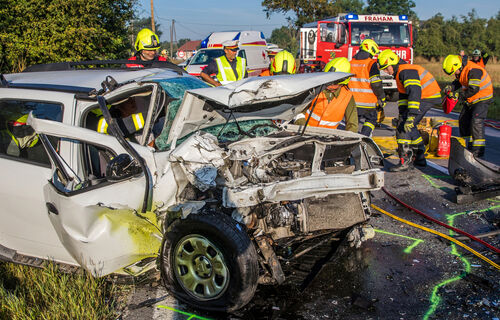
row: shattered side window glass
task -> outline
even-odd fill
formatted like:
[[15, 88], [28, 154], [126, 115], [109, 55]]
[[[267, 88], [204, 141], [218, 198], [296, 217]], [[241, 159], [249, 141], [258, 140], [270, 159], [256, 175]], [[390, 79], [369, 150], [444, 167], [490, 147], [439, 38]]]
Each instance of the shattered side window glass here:
[[165, 123], [161, 134], [156, 138], [155, 143], [159, 150], [167, 150], [168, 148], [167, 141], [171, 126], [173, 121], [182, 102], [183, 97], [186, 90], [210, 87], [206, 83], [196, 78], [186, 77], [180, 77], [178, 78], [173, 78], [162, 81], [159, 82], [164, 91], [171, 97], [178, 100], [171, 101], [167, 107], [165, 118]]

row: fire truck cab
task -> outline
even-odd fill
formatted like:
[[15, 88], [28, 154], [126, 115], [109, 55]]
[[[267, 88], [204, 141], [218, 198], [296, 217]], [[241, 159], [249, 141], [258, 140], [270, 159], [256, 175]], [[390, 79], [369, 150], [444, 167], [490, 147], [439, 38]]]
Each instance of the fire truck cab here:
[[[300, 63], [299, 72], [308, 72], [321, 71], [326, 63], [336, 57], [346, 57], [350, 60], [358, 52], [361, 42], [366, 39], [373, 39], [379, 46], [381, 51], [388, 48], [392, 50], [402, 59], [413, 64], [413, 45], [412, 24], [407, 15], [386, 15], [382, 14], [360, 15], [349, 13], [306, 24], [300, 30]], [[389, 93], [396, 91], [395, 80], [385, 72], [381, 71], [384, 88]]]

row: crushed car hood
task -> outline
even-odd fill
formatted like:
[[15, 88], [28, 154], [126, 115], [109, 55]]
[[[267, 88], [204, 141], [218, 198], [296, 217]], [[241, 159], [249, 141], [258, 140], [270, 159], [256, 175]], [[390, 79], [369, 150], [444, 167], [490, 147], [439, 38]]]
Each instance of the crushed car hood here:
[[174, 142], [179, 138], [200, 129], [224, 123], [229, 120], [277, 119], [282, 120], [289, 120], [306, 109], [317, 94], [329, 84], [337, 83], [352, 75], [347, 73], [327, 72], [329, 73], [314, 73], [265, 77], [254, 77], [231, 83], [227, 85], [213, 88], [203, 88], [186, 91], [182, 104], [172, 125], [172, 129], [169, 135], [168, 143]]

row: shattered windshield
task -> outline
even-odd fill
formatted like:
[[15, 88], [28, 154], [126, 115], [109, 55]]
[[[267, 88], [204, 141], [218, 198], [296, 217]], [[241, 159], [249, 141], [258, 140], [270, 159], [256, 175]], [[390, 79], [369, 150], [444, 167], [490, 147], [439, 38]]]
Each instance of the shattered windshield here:
[[170, 129], [181, 104], [186, 90], [209, 87], [209, 85], [197, 78], [191, 77], [181, 77], [177, 78], [174, 78], [158, 81], [163, 89], [168, 95], [170, 99], [176, 99], [169, 103], [166, 107], [165, 122], [160, 135], [156, 138], [155, 143], [159, 150], [166, 150], [168, 146], [166, 143]]
[[[168, 150], [170, 146], [167, 143], [172, 124], [177, 114], [186, 90], [209, 87], [206, 83], [196, 78], [190, 77], [182, 77], [163, 80], [159, 82], [161, 86], [168, 95], [170, 99], [176, 99], [168, 103], [166, 108], [165, 121], [160, 135], [155, 140], [156, 147], [161, 151]], [[258, 136], [265, 136], [280, 129], [270, 120], [266, 120], [258, 119], [259, 120], [231, 121], [225, 124], [222, 124], [202, 129], [202, 131], [210, 133], [216, 136], [220, 142], [232, 142], [247, 138]], [[190, 135], [178, 140], [179, 144]]]
[[359, 45], [364, 39], [372, 39], [380, 46], [408, 46], [410, 42], [409, 28], [407, 23], [358, 23], [352, 22], [351, 27], [352, 33], [351, 37], [352, 45]]

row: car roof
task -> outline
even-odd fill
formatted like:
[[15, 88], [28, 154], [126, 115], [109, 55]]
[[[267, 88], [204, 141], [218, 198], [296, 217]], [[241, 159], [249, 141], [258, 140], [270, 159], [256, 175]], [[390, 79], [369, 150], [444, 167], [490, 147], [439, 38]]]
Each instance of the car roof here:
[[81, 92], [88, 92], [94, 89], [97, 90], [101, 89], [101, 84], [107, 77], [111, 77], [121, 84], [134, 81], [149, 80], [165, 79], [179, 77], [178, 73], [171, 70], [158, 68], [151, 68], [147, 69], [136, 69], [132, 70], [122, 69], [104, 69], [94, 70], [90, 69], [80, 70], [49, 71], [41, 72], [27, 72], [11, 74], [5, 74], [4, 76], [8, 83], [7, 86], [15, 88], [18, 87], [25, 88], [55, 90]]

